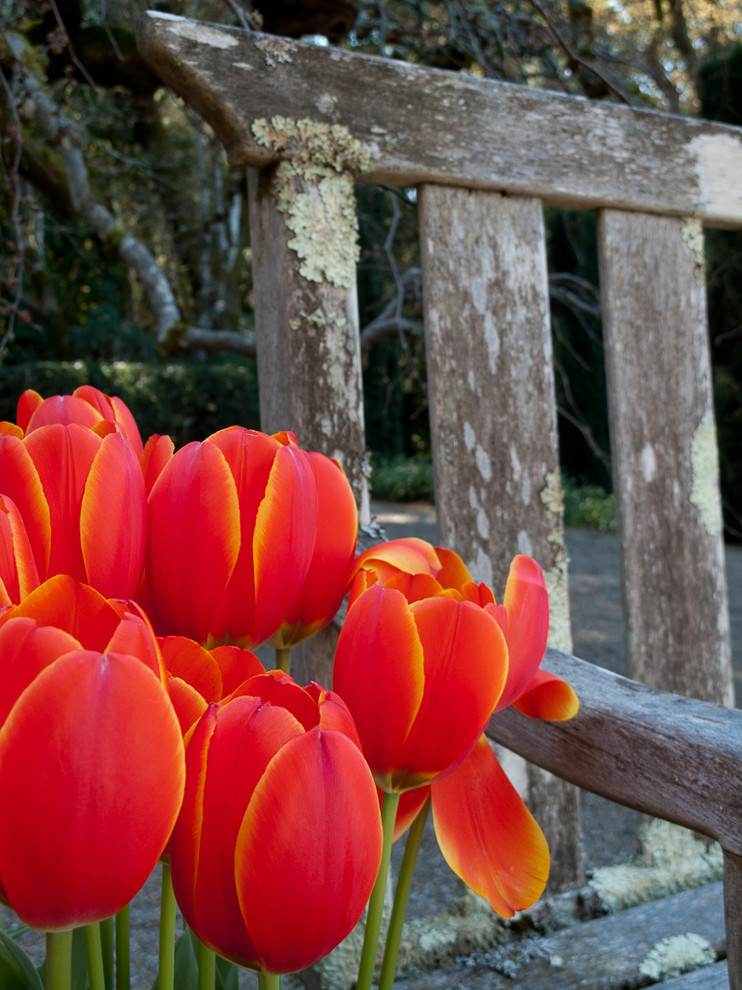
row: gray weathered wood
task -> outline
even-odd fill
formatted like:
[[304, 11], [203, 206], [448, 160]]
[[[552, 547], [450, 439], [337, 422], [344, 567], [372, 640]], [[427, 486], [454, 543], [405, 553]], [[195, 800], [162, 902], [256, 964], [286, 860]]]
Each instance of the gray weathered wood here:
[[[724, 952], [724, 926], [721, 884], [717, 883], [678, 894], [607, 917], [598, 918], [536, 940], [525, 939], [474, 957], [466, 967], [459, 964], [400, 981], [395, 985], [401, 990], [447, 990], [457, 986], [472, 990], [612, 990], [647, 985], [658, 945], [671, 938], [687, 942], [689, 934], [697, 937], [696, 946], [706, 943], [709, 955]], [[670, 990], [728, 990], [727, 964], [713, 962], [697, 972], [660, 984]]]
[[264, 166], [292, 153], [289, 143], [282, 149], [264, 147], [261, 124], [276, 116], [342, 126], [361, 142], [369, 157], [369, 180], [402, 185], [429, 183], [462, 185], [538, 196], [548, 203], [587, 209], [606, 206], [680, 215], [697, 215], [712, 223], [742, 225], [742, 139], [738, 128], [583, 100], [541, 90], [471, 77], [202, 23], [147, 10], [137, 30], [140, 50], [155, 71], [212, 124], [234, 162]]
[[[355, 209], [352, 181], [343, 185], [344, 175], [326, 176], [327, 183], [337, 178], [340, 187], [329, 185], [328, 196], [322, 197], [310, 180], [301, 175], [276, 176], [272, 171], [258, 172], [251, 170], [249, 180], [250, 212], [261, 428], [267, 432], [294, 429], [302, 446], [338, 458], [348, 476], [357, 498], [362, 525], [370, 520], [362, 396], [362, 387], [355, 276], [356, 233], [352, 224], [335, 232], [337, 253], [346, 257], [335, 262], [318, 260], [328, 249], [336, 213]], [[304, 230], [298, 234], [290, 229], [291, 216], [282, 209], [281, 197], [286, 195], [295, 206], [304, 197], [307, 205], [300, 219]]]
[[550, 649], [543, 666], [569, 681], [580, 697], [580, 710], [573, 720], [557, 724], [532, 720], [511, 709], [494, 715], [487, 730], [490, 738], [576, 785], [622, 804], [700, 832], [719, 842], [725, 852], [725, 905], [731, 990], [742, 989], [742, 864], [742, 711], [654, 689]]
[[[571, 650], [567, 587], [567, 556], [564, 542], [542, 204], [537, 200], [448, 187], [423, 186], [419, 192], [420, 234], [429, 397], [440, 543], [458, 551], [479, 581], [485, 581], [501, 599], [510, 563], [517, 552], [532, 555], [543, 565], [549, 587], [551, 615], [550, 642], [567, 651]], [[552, 853], [552, 888], [565, 889], [582, 883], [581, 851], [573, 837], [580, 832], [578, 792], [535, 769], [529, 768], [529, 803], [547, 835]]]
[[511, 709], [494, 715], [487, 730], [489, 737], [534, 762], [588, 790], [622, 804], [700, 832], [718, 841], [727, 852], [742, 856], [742, 711], [654, 689], [549, 648], [543, 666], [570, 682], [580, 697], [580, 711], [571, 721], [555, 723], [532, 720]]
[[[269, 433], [285, 430], [296, 431], [301, 446], [336, 458], [344, 469], [355, 492], [361, 526], [370, 522], [367, 457], [363, 413], [361, 366], [355, 274], [356, 253], [355, 200], [352, 177], [339, 172], [310, 141], [299, 162], [248, 174], [261, 429]], [[293, 650], [292, 669], [299, 682], [332, 683], [331, 669], [336, 633], [328, 628]]]
[[635, 679], [669, 690], [723, 703], [733, 703], [731, 653], [715, 431], [707, 334], [702, 233], [698, 221], [607, 211], [600, 215], [599, 235], [604, 327], [614, 481], [618, 512], [630, 672]]

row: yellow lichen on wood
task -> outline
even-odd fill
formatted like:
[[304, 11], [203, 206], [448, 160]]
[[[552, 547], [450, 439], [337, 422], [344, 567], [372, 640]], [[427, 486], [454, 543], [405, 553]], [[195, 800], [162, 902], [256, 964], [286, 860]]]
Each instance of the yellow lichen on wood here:
[[701, 287], [705, 287], [705, 261], [703, 228], [699, 218], [694, 217], [684, 219], [681, 230], [681, 236], [684, 242], [694, 254], [695, 262], [694, 272], [696, 283]]
[[718, 481], [718, 458], [715, 427], [712, 414], [706, 413], [696, 429], [691, 442], [691, 467], [692, 483], [690, 500], [699, 511], [703, 525], [709, 535], [715, 536], [721, 532], [722, 519]]
[[345, 127], [308, 120], [295, 121], [285, 117], [275, 116], [269, 120], [263, 118], [253, 121], [252, 132], [258, 143], [278, 153], [283, 159], [276, 168], [272, 188], [277, 208], [286, 215], [286, 223], [293, 236], [288, 245], [299, 256], [301, 277], [314, 282], [329, 282], [337, 287], [348, 288], [354, 283], [356, 265], [359, 257], [358, 230], [354, 188], [354, 175], [368, 170], [371, 163], [366, 149]]
[[552, 550], [552, 559], [550, 565], [544, 571], [549, 599], [550, 617], [549, 646], [567, 652], [572, 651], [572, 639], [568, 593], [568, 557], [563, 528], [563, 497], [560, 477], [558, 472], [550, 472], [546, 474], [545, 484], [540, 493], [540, 498], [550, 516], [552, 525], [546, 538]]

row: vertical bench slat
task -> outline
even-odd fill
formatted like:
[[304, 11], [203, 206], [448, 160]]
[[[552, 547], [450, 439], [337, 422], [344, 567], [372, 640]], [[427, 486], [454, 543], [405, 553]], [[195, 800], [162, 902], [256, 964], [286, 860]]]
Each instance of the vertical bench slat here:
[[[555, 407], [543, 217], [541, 201], [449, 187], [423, 186], [419, 192], [423, 293], [437, 507], [441, 542], [461, 554], [478, 580], [488, 582], [500, 598], [512, 556], [519, 552], [535, 556], [547, 572], [552, 610], [551, 643], [569, 651], [571, 647]], [[579, 807], [577, 790], [533, 767], [528, 768], [529, 803], [548, 836], [553, 855], [553, 887], [566, 887], [582, 881], [582, 864], [579, 843]]]
[[724, 856], [724, 901], [725, 923], [730, 990], [742, 990], [742, 858], [725, 851]]
[[599, 242], [612, 449], [621, 547], [630, 675], [635, 679], [666, 690], [728, 704], [733, 703], [730, 640], [707, 329], [702, 230], [697, 221], [604, 210], [599, 219]]
[[[277, 176], [276, 170], [249, 170], [248, 181], [261, 428], [269, 433], [290, 429], [296, 431], [301, 446], [336, 458], [343, 467], [355, 492], [361, 526], [370, 523], [370, 513], [363, 408], [359, 328], [355, 275], [356, 238], [352, 223], [346, 231], [325, 214], [340, 205], [331, 198], [346, 197], [342, 209], [355, 211], [352, 179], [321, 196], [318, 183], [298, 176]], [[293, 650], [292, 673], [302, 684], [312, 679], [331, 686], [335, 631], [331, 627]], [[289, 228], [282, 198], [303, 205], [304, 238]], [[339, 238], [331, 258], [327, 236], [321, 233], [329, 224]], [[317, 265], [308, 254], [313, 248], [317, 253]]]

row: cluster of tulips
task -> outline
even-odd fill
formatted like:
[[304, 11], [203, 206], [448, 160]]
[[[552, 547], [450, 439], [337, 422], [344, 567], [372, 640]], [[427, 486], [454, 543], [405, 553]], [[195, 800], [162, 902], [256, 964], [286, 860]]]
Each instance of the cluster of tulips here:
[[[429, 807], [442, 853], [454, 871], [506, 917], [540, 897], [549, 871], [545, 837], [502, 771], [483, 733], [493, 713], [512, 704], [534, 718], [563, 719], [573, 716], [578, 702], [570, 686], [540, 669], [548, 631], [548, 599], [538, 563], [522, 555], [513, 560], [502, 604], [472, 577], [456, 554], [415, 539], [392, 540], [356, 556], [357, 516], [352, 490], [336, 461], [301, 449], [290, 432], [271, 436], [234, 426], [177, 450], [166, 436], [152, 436], [145, 445], [125, 403], [86, 386], [71, 395], [46, 398], [30, 390], [19, 399], [16, 422], [0, 425], [0, 898], [26, 925], [47, 933], [46, 984], [49, 990], [70, 988], [72, 931], [84, 929], [90, 990], [107, 988], [114, 963], [106, 926], [114, 926], [117, 987], [128, 986], [126, 909], [160, 860], [164, 867], [159, 989], [173, 988], [175, 900], [198, 948], [201, 988], [214, 985], [217, 958], [257, 971], [262, 990], [280, 986], [280, 975], [307, 968], [339, 945], [367, 911], [357, 987], [368, 990], [374, 977], [391, 842], [409, 834], [378, 984], [390, 988], [414, 859]], [[294, 683], [289, 672], [290, 649], [328, 624], [347, 595], [348, 607], [336, 647], [332, 688]], [[0, 984], [32, 990], [42, 982], [6, 933], [0, 934]], [[266, 642], [275, 647], [276, 669], [266, 670], [251, 650]]]

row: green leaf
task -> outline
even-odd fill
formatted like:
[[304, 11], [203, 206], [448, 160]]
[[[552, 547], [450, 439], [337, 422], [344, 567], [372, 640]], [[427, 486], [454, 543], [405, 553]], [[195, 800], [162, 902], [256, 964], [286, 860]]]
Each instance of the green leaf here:
[[0, 932], [0, 987], [4, 990], [43, 990], [43, 985], [40, 977], [31, 960], [9, 935], [4, 932]]
[[239, 968], [235, 965], [227, 960], [217, 956], [216, 959], [216, 990], [238, 990], [239, 982]]

